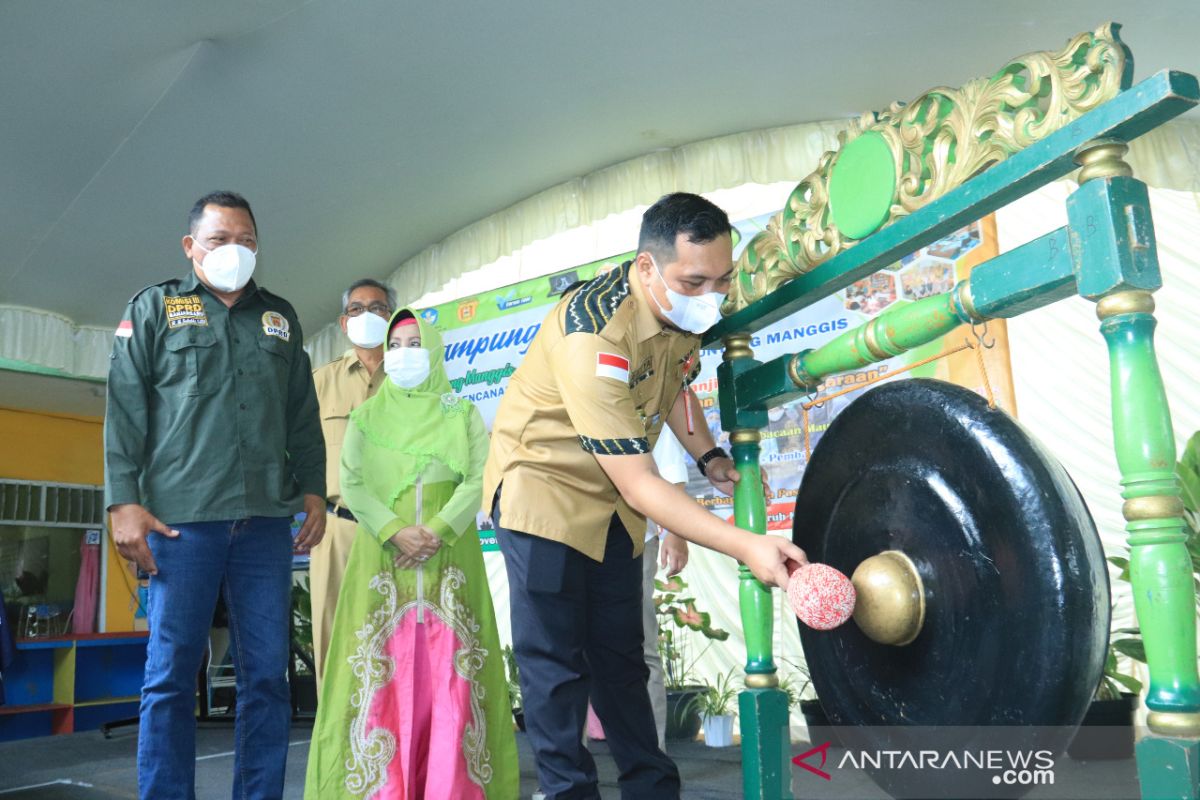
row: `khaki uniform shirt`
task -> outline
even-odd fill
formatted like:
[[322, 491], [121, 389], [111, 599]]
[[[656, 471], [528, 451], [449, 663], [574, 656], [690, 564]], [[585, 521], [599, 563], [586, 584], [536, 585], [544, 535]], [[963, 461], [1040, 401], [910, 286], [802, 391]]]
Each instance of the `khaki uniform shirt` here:
[[386, 376], [381, 364], [374, 374], [370, 374], [352, 348], [337, 358], [314, 371], [313, 375], [320, 411], [321, 425], [326, 447], [326, 482], [328, 503], [343, 506], [339, 481], [341, 453], [351, 412], [362, 404], [375, 393]]
[[303, 332], [291, 304], [251, 281], [231, 308], [211, 294], [191, 269], [185, 276], [147, 287], [130, 300], [116, 333], [110, 362], [104, 434], [106, 504], [140, 503], [167, 524], [291, 515], [303, 509], [303, 494], [325, 495], [325, 451], [309, 359], [303, 348]]
[[699, 374], [699, 337], [661, 326], [654, 314], [629, 264], [599, 276], [563, 298], [544, 322], [522, 364], [512, 376], [496, 415], [484, 481], [483, 506], [490, 510], [496, 490], [503, 483], [500, 506], [503, 527], [564, 543], [595, 560], [602, 560], [611, 516], [616, 512], [633, 541], [634, 556], [642, 552], [647, 521], [624, 501], [593, 455], [649, 454], [679, 393]]

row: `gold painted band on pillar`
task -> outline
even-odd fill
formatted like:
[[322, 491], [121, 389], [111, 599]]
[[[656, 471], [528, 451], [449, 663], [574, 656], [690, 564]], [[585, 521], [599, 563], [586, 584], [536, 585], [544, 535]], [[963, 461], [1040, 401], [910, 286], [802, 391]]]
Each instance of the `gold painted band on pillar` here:
[[900, 646], [907, 645], [917, 638], [923, 626], [925, 611], [925, 595], [923, 583], [914, 563], [900, 551], [888, 550], [864, 560], [850, 577], [857, 596], [853, 618], [865, 635], [879, 643]]
[[1155, 303], [1152, 295], [1149, 291], [1141, 290], [1130, 290], [1110, 294], [1100, 299], [1097, 304], [1096, 312], [1099, 319], [1103, 320], [1116, 315], [1136, 313], [1152, 313], [1155, 309]]
[[1090, 180], [1121, 176], [1133, 176], [1132, 167], [1122, 159], [1128, 151], [1128, 145], [1121, 140], [1111, 139], [1098, 139], [1086, 143], [1080, 147], [1075, 156], [1075, 161], [1082, 166], [1077, 178], [1079, 184], [1083, 184]]
[[758, 444], [761, 440], [761, 434], [759, 430], [755, 429], [737, 429], [730, 433], [730, 442], [735, 445], [740, 444]]
[[978, 312], [974, 305], [973, 296], [969, 280], [962, 280], [954, 290], [956, 294], [959, 306], [967, 315], [972, 322], [983, 322], [988, 319]]
[[1160, 735], [1181, 738], [1195, 738], [1200, 736], [1200, 713], [1189, 713], [1150, 711], [1147, 717], [1147, 724], [1151, 731]]
[[807, 373], [802, 367], [803, 359], [801, 354], [795, 354], [788, 361], [787, 371], [789, 377], [798, 388], [809, 390], [815, 389], [819, 384], [819, 380]]
[[1184, 505], [1180, 497], [1164, 495], [1151, 496], [1132, 498], [1125, 501], [1122, 508], [1123, 517], [1128, 521], [1156, 519], [1167, 519], [1183, 516]]
[[747, 689], [759, 689], [776, 687], [780, 684], [777, 675], [773, 673], [747, 673], [744, 678], [744, 684]]
[[878, 336], [881, 318], [876, 318], [867, 324], [864, 329], [864, 342], [869, 352], [874, 359], [879, 360], [884, 360], [889, 358], [890, 354], [882, 348], [878, 341]]
[[737, 333], [726, 336], [723, 340], [724, 348], [723, 360], [727, 362], [742, 358], [753, 358], [753, 352], [750, 345], [752, 339], [751, 334], [747, 333]]

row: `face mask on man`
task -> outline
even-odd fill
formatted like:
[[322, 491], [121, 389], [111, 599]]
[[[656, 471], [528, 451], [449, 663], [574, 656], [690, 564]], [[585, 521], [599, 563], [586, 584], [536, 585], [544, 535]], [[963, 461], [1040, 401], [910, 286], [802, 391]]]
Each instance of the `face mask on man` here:
[[416, 347], [402, 347], [385, 351], [384, 358], [384, 368], [386, 373], [395, 385], [401, 388], [410, 389], [419, 385], [428, 378], [431, 371], [430, 354], [427, 349]]
[[364, 311], [356, 316], [348, 317], [346, 329], [347, 335], [351, 342], [358, 347], [365, 348], [374, 348], [382, 344], [387, 335], [388, 321], [369, 311]]
[[648, 253], [657, 275], [662, 283], [668, 301], [672, 306], [670, 310], [665, 309], [651, 291], [647, 291], [660, 310], [673, 325], [682, 330], [697, 334], [702, 334], [714, 325], [720, 318], [720, 307], [725, 299], [725, 294], [712, 292], [697, 296], [684, 295], [671, 289], [666, 283], [665, 279], [653, 256]]
[[199, 264], [208, 282], [217, 290], [223, 292], [235, 292], [243, 288], [249, 281], [254, 271], [256, 263], [256, 251], [252, 251], [240, 244], [224, 244], [210, 250], [202, 245], [193, 237], [194, 246], [208, 253]]

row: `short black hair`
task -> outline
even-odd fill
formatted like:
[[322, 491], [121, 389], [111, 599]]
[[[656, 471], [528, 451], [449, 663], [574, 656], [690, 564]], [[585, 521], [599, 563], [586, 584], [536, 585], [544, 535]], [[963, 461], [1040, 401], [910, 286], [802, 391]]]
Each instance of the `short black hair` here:
[[663, 196], [644, 212], [638, 242], [638, 252], [649, 251], [660, 264], [675, 261], [677, 236], [683, 233], [691, 243], [704, 244], [724, 235], [732, 235], [732, 227], [726, 213], [712, 202], [696, 194], [678, 192]]
[[205, 209], [209, 204], [227, 208], [240, 208], [246, 210], [250, 217], [257, 235], [257, 224], [252, 210], [247, 200], [239, 194], [231, 191], [214, 191], [203, 196], [196, 201], [189, 213], [189, 232], [194, 234]]

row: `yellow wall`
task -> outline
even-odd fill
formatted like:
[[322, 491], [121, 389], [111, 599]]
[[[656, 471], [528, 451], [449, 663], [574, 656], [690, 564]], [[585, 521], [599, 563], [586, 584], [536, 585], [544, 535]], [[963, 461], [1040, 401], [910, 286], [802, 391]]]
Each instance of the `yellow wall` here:
[[[0, 478], [23, 480], [95, 485], [103, 485], [103, 418], [79, 417], [0, 408]], [[116, 551], [110, 536], [104, 536], [105, 545], [108, 550], [109, 567], [104, 590], [107, 594], [105, 628], [110, 632], [131, 630], [139, 626], [132, 617], [136, 608], [136, 574]]]
[[51, 482], [99, 485], [103, 483], [103, 419], [39, 413], [0, 408], [0, 478]]

